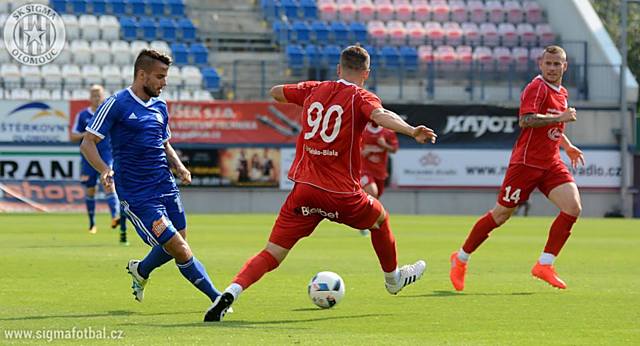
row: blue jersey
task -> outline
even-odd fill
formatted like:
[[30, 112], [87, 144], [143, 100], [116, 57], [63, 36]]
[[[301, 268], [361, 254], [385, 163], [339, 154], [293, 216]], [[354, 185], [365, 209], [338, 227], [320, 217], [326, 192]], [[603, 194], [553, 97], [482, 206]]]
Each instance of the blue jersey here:
[[[94, 114], [89, 106], [76, 115], [75, 121], [71, 131], [74, 133], [80, 133], [84, 132], [86, 127], [90, 124], [91, 119]], [[100, 155], [103, 160], [108, 164], [112, 163], [112, 158], [111, 145], [109, 136], [105, 136], [102, 141], [98, 143], [97, 148]], [[88, 163], [82, 155], [82, 163], [88, 165]]]
[[110, 136], [114, 162], [113, 166], [115, 185], [120, 199], [132, 204], [171, 194], [176, 194], [178, 190], [167, 159], [164, 145], [170, 138], [168, 111], [165, 101], [157, 98], [152, 98], [146, 102], [137, 97], [129, 87], [117, 92], [100, 105], [86, 130], [101, 138]]

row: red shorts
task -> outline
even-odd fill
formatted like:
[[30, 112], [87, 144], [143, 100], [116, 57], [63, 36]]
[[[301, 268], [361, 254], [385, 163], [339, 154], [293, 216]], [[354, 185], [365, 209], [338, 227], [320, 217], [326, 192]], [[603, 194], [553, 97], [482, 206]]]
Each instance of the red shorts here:
[[332, 193], [306, 184], [296, 183], [287, 198], [280, 211], [269, 238], [269, 241], [290, 250], [298, 240], [311, 234], [322, 219], [347, 225], [356, 229], [366, 229], [372, 226], [384, 210], [382, 204], [376, 199], [369, 196], [362, 190], [355, 194], [342, 194]]
[[383, 194], [385, 186], [385, 179], [378, 179], [376, 178], [372, 175], [367, 173], [363, 173], [360, 179], [360, 183], [363, 188], [370, 184], [375, 183], [377, 187], [378, 193], [378, 198]]
[[562, 184], [575, 181], [565, 164], [561, 161], [556, 161], [547, 169], [536, 168], [522, 164], [512, 164], [508, 167], [497, 201], [501, 205], [508, 208], [513, 208], [526, 202], [535, 188], [538, 188], [547, 197], [552, 189]]

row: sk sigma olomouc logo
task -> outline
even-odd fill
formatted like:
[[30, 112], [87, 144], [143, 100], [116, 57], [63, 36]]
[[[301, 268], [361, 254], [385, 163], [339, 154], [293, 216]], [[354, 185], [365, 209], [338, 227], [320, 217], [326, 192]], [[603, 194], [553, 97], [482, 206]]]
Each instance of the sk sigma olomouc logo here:
[[45, 5], [39, 4], [28, 4], [20, 7], [13, 11], [7, 19], [4, 28], [4, 43], [8, 53], [17, 61], [23, 64], [28, 65], [37, 66], [46, 64], [52, 61], [59, 56], [65, 44], [66, 35], [64, 24], [59, 14], [51, 8]]

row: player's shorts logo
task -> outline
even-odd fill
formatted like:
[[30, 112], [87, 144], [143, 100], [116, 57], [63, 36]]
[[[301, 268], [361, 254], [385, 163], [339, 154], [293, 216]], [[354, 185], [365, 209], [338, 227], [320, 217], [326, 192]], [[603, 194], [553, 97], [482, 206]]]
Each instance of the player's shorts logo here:
[[162, 233], [166, 230], [169, 225], [169, 223], [166, 218], [163, 215], [161, 218], [153, 222], [152, 226], [152, 230], [154, 234], [158, 237], [160, 237]]
[[562, 131], [558, 128], [556, 127], [552, 127], [554, 128], [549, 129], [547, 134], [550, 139], [554, 141], [559, 141], [562, 135]]
[[28, 65], [37, 66], [46, 64], [52, 61], [59, 56], [65, 44], [66, 33], [63, 21], [59, 14], [51, 8], [45, 5], [39, 4], [28, 4], [20, 7], [11, 13], [7, 19], [4, 28], [4, 43], [8, 53], [17, 61], [23, 64]]

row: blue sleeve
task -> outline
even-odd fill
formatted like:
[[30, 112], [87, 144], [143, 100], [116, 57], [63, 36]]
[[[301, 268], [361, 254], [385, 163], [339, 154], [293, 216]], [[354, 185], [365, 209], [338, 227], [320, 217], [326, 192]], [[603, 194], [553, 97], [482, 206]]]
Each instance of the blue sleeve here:
[[162, 111], [163, 115], [165, 122], [164, 120], [163, 139], [163, 143], [165, 143], [170, 140], [171, 136], [171, 133], [169, 124], [169, 120], [168, 111], [166, 107], [166, 106], [162, 108]]
[[95, 114], [92, 118], [90, 123], [85, 130], [103, 139], [109, 132], [114, 123], [118, 120], [119, 115], [117, 111], [116, 98], [115, 96], [110, 97], [98, 107]]
[[76, 115], [73, 127], [72, 128], [72, 132], [75, 133], [81, 133], [85, 131], [86, 123], [86, 119], [83, 118], [84, 111], [81, 111]]

